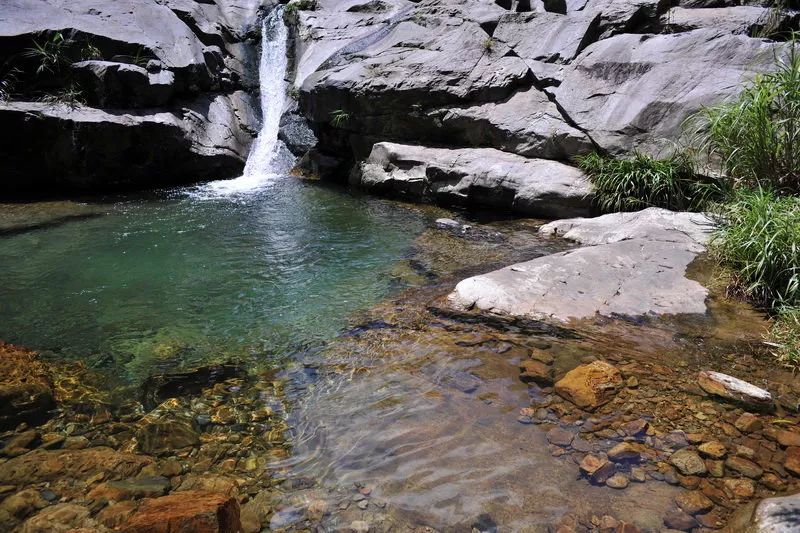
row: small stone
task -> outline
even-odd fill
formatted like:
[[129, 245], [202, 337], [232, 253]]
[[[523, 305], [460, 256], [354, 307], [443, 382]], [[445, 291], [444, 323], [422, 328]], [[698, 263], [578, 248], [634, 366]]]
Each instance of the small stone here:
[[705, 392], [728, 399], [763, 407], [772, 405], [772, 395], [767, 391], [742, 380], [726, 374], [710, 371], [701, 371], [698, 376], [698, 383]]
[[604, 361], [595, 361], [588, 364], [580, 365], [569, 372], [555, 384], [555, 392], [563, 398], [584, 409], [593, 410], [611, 400], [616, 394], [622, 385], [623, 381], [619, 370]]
[[606, 480], [614, 474], [615, 470], [614, 464], [606, 459], [588, 453], [581, 461], [579, 465], [580, 470], [593, 482], [598, 484], [602, 484], [606, 482]]
[[746, 446], [740, 445], [736, 445], [735, 451], [735, 455], [741, 457], [748, 459], [753, 459], [755, 456], [755, 451], [751, 448]]
[[778, 443], [782, 446], [787, 447], [800, 447], [800, 433], [792, 431], [786, 430], [779, 430], [776, 435]]
[[569, 431], [558, 427], [556, 427], [547, 432], [547, 438], [550, 443], [556, 445], [564, 447], [569, 446], [572, 442], [575, 436], [575, 433]]
[[365, 510], [367, 509], [369, 505], [369, 501], [365, 499], [358, 502], [357, 501], [357, 505], [361, 510]]
[[663, 522], [668, 527], [680, 531], [688, 531], [698, 526], [698, 522], [690, 515], [680, 510], [674, 510], [667, 513], [664, 517]]
[[619, 525], [619, 521], [613, 517], [609, 515], [603, 515], [599, 520], [597, 525], [601, 531], [615, 531]]
[[744, 413], [735, 421], [734, 426], [740, 431], [744, 433], [749, 433], [759, 431], [763, 426], [762, 422], [756, 415], [749, 413]]
[[626, 423], [622, 425], [622, 429], [627, 435], [632, 437], [641, 436], [646, 434], [649, 427], [649, 423], [643, 419], [638, 419]]
[[725, 446], [721, 442], [717, 441], [709, 441], [699, 445], [698, 450], [701, 455], [714, 459], [722, 459], [726, 455], [727, 451]]
[[683, 475], [701, 475], [706, 473], [707, 471], [705, 464], [698, 454], [690, 450], [683, 449], [673, 453], [670, 457], [669, 462], [677, 468]]
[[710, 476], [717, 478], [720, 478], [724, 476], [724, 462], [720, 460], [708, 460], [708, 458], [705, 462], [706, 467]]
[[682, 510], [691, 515], [695, 515], [701, 513], [705, 513], [713, 508], [714, 503], [701, 492], [694, 490], [679, 494], [676, 498], [676, 503]]
[[724, 486], [732, 495], [735, 499], [749, 499], [754, 495], [755, 489], [753, 482], [749, 479], [742, 478], [732, 479], [724, 479]]
[[632, 467], [630, 473], [630, 477], [632, 481], [637, 482], [645, 482], [647, 477], [645, 469], [641, 467]]
[[637, 377], [635, 376], [630, 376], [626, 381], [626, 386], [629, 388], [637, 388], [639, 385], [639, 381]]
[[715, 509], [707, 513], [696, 515], [695, 518], [704, 528], [713, 529], [720, 529], [726, 524], [726, 518], [722, 512], [718, 509]]
[[350, 523], [349, 528], [352, 533], [367, 533], [370, 531], [370, 527], [369, 523], [365, 521], [358, 520]]
[[769, 489], [775, 491], [783, 491], [786, 487], [786, 483], [779, 477], [773, 473], [768, 472], [763, 475], [760, 479], [760, 483]]
[[737, 456], [733, 456], [728, 458], [725, 462], [725, 467], [751, 479], [759, 479], [763, 473], [763, 469], [751, 461], [745, 458]]
[[800, 447], [788, 447], [785, 453], [786, 455], [784, 463], [784, 468], [796, 476], [800, 476]]
[[521, 372], [520, 379], [524, 382], [531, 382], [544, 386], [553, 384], [553, 367], [539, 361], [533, 359], [529, 359], [521, 362], [519, 366]]
[[606, 480], [606, 485], [611, 488], [618, 489], [622, 489], [626, 488], [629, 484], [629, 478], [625, 474], [621, 473], [616, 473]]
[[646, 446], [635, 442], [624, 441], [616, 445], [610, 450], [608, 452], [609, 459], [616, 462], [623, 462], [627, 461], [632, 462], [640, 462], [648, 454], [649, 450]]

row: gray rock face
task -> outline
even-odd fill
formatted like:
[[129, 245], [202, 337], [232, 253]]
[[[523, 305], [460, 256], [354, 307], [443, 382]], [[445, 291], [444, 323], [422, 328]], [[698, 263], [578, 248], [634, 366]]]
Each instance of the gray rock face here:
[[[0, 51], [19, 72], [8, 101], [0, 103], [0, 128], [4, 143], [14, 152], [0, 164], [4, 178], [0, 191], [42, 191], [42, 186], [63, 189], [75, 187], [92, 188], [139, 187], [236, 176], [241, 171], [257, 128], [256, 101], [243, 91], [257, 86], [257, 51], [250, 40], [257, 25], [258, 0], [115, 0], [11, 0], [0, 4]], [[57, 48], [58, 62], [47, 65], [23, 52], [36, 45]]]
[[552, 92], [569, 117], [597, 143], [613, 153], [623, 153], [635, 149], [655, 153], [666, 150], [677, 137], [685, 120], [703, 107], [719, 102], [738, 93], [743, 85], [757, 73], [771, 69], [777, 49], [775, 44], [742, 36], [723, 34], [715, 30], [698, 30], [671, 35], [619, 35], [591, 45], [573, 62], [565, 74], [563, 83]]
[[757, 505], [754, 516], [755, 529], [753, 531], [760, 533], [789, 533], [793, 531], [797, 531], [800, 526], [800, 496], [796, 494], [788, 496], [768, 498], [763, 500]]
[[594, 314], [632, 316], [694, 314], [705, 314], [707, 291], [702, 285], [685, 277], [686, 268], [704, 248], [707, 220], [700, 216], [657, 210], [648, 210], [641, 212], [556, 222], [542, 228], [543, 233], [559, 233], [590, 246], [535, 259], [461, 281], [448, 297], [450, 304], [460, 311], [482, 311], [500, 315], [564, 322], [574, 319], [591, 318]]
[[554, 217], [588, 213], [591, 205], [591, 191], [587, 180], [581, 171], [554, 161], [527, 158], [492, 149], [439, 149], [389, 143], [379, 143], [374, 145], [370, 155], [354, 174], [353, 179], [365, 189], [379, 193], [396, 195], [411, 199], [453, 205], [488, 207], [531, 216]]

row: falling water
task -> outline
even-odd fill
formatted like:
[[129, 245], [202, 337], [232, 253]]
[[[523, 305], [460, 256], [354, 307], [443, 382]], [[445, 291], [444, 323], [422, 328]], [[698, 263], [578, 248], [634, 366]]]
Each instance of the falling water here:
[[292, 165], [292, 156], [278, 138], [280, 120], [286, 99], [286, 83], [284, 78], [287, 67], [287, 29], [283, 21], [283, 7], [276, 7], [264, 20], [262, 26], [262, 48], [259, 68], [260, 98], [262, 113], [262, 125], [246, 163], [243, 175], [235, 180], [223, 180], [212, 182], [201, 188], [201, 193], [215, 195], [233, 194], [260, 188], [286, 172]]

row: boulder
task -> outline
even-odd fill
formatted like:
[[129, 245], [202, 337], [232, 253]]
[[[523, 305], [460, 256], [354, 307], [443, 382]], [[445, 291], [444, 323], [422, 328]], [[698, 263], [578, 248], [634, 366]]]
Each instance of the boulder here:
[[742, 380], [726, 374], [707, 370], [701, 371], [698, 375], [698, 383], [703, 390], [710, 394], [731, 400], [748, 404], [758, 407], [769, 407], [773, 405], [772, 395], [767, 391]]
[[691, 244], [706, 244], [716, 226], [711, 218], [701, 213], [676, 212], [656, 207], [652, 207], [636, 212], [613, 213], [594, 218], [582, 218], [558, 220], [546, 224], [539, 229], [542, 234], [557, 236], [586, 245], [598, 245], [636, 239], [645, 239], [651, 241], [674, 242], [685, 242]]
[[373, 146], [371, 154], [354, 175], [354, 181], [366, 190], [422, 201], [434, 201], [440, 204], [488, 207], [524, 215], [555, 217], [589, 212], [591, 203], [589, 182], [582, 172], [574, 168], [554, 161], [526, 158], [492, 149], [444, 149], [386, 143], [379, 143]]
[[[73, 107], [42, 102], [0, 102], [0, 141], [7, 149], [7, 156], [3, 159], [4, 191], [27, 191], [82, 188], [91, 190], [153, 186], [236, 176], [242, 172], [256, 124], [250, 96], [242, 91], [229, 95], [203, 96], [185, 106], [178, 112], [163, 111], [118, 113], [84, 106]], [[48, 157], [39, 157], [45, 146]]]
[[0, 376], [0, 431], [13, 428], [22, 422], [37, 423], [44, 421], [55, 406], [53, 388], [49, 377], [50, 373], [46, 365], [39, 361], [36, 353], [13, 345], [0, 342], [0, 361], [4, 370]]
[[755, 533], [786, 533], [800, 529], [800, 495], [795, 494], [786, 496], [767, 498], [758, 503], [752, 516], [751, 528], [749, 530]]
[[589, 364], [581, 365], [571, 370], [555, 384], [555, 392], [563, 398], [584, 409], [593, 410], [611, 400], [622, 387], [623, 381], [620, 372], [612, 365], [603, 361], [595, 361]]
[[40, 483], [62, 478], [84, 480], [101, 473], [109, 480], [127, 478], [137, 475], [144, 467], [153, 463], [153, 459], [145, 456], [119, 452], [107, 447], [96, 447], [79, 450], [37, 450], [8, 460], [0, 465], [0, 483], [7, 484]]
[[679, 137], [685, 120], [704, 106], [713, 105], [737, 94], [746, 82], [756, 74], [771, 69], [776, 54], [780, 53], [780, 44], [721, 32], [715, 29], [704, 29], [682, 33], [663, 35], [623, 34], [599, 41], [586, 48], [565, 71], [563, 83], [551, 92], [568, 117], [603, 149], [615, 154], [627, 153], [635, 149], [656, 154], [671, 148], [671, 144]]
[[637, 317], [655, 315], [705, 314], [707, 290], [698, 282], [685, 278], [685, 271], [703, 247], [692, 244], [635, 239], [596, 246], [584, 247], [535, 259], [461, 281], [448, 297], [449, 306], [459, 311], [479, 311], [504, 316], [561, 322], [592, 317], [596, 315]]
[[153, 499], [146, 499], [138, 509], [119, 530], [123, 533], [165, 533], [174, 531], [191, 532], [240, 533], [241, 528], [239, 503], [235, 498], [221, 494], [199, 491], [186, 491], [180, 493]]

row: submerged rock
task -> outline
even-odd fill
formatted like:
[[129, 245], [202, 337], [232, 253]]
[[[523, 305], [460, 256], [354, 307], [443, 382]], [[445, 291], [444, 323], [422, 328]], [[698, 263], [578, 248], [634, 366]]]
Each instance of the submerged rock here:
[[192, 425], [191, 421], [179, 418], [166, 418], [145, 423], [137, 433], [138, 449], [144, 453], [156, 455], [178, 449], [185, 448], [199, 444], [199, 436]]
[[759, 407], [768, 407], [772, 405], [772, 395], [767, 391], [742, 380], [726, 374], [712, 371], [701, 371], [698, 375], [698, 383], [703, 390], [710, 394], [728, 399], [753, 405]]
[[145, 456], [119, 452], [107, 447], [97, 447], [80, 450], [63, 450], [43, 451], [37, 450], [9, 460], [0, 464], [0, 483], [16, 484], [45, 482], [61, 478], [67, 478], [84, 480], [101, 473], [108, 479], [128, 478], [137, 475], [144, 467], [153, 463], [153, 459]]
[[241, 529], [239, 504], [235, 498], [220, 494], [198, 491], [186, 491], [180, 493], [153, 499], [146, 499], [120, 530], [125, 533], [160, 533], [166, 531], [188, 531], [224, 533], [239, 533]]
[[595, 361], [587, 365], [581, 365], [570, 371], [555, 384], [555, 392], [562, 397], [580, 407], [588, 410], [592, 410], [610, 401], [622, 387], [623, 382], [620, 372], [614, 366], [602, 361]]
[[0, 363], [3, 369], [0, 379], [0, 430], [10, 429], [22, 422], [33, 423], [43, 422], [48, 416], [48, 412], [55, 406], [54, 394], [47, 367], [39, 361], [36, 353], [13, 345], [0, 342]]

